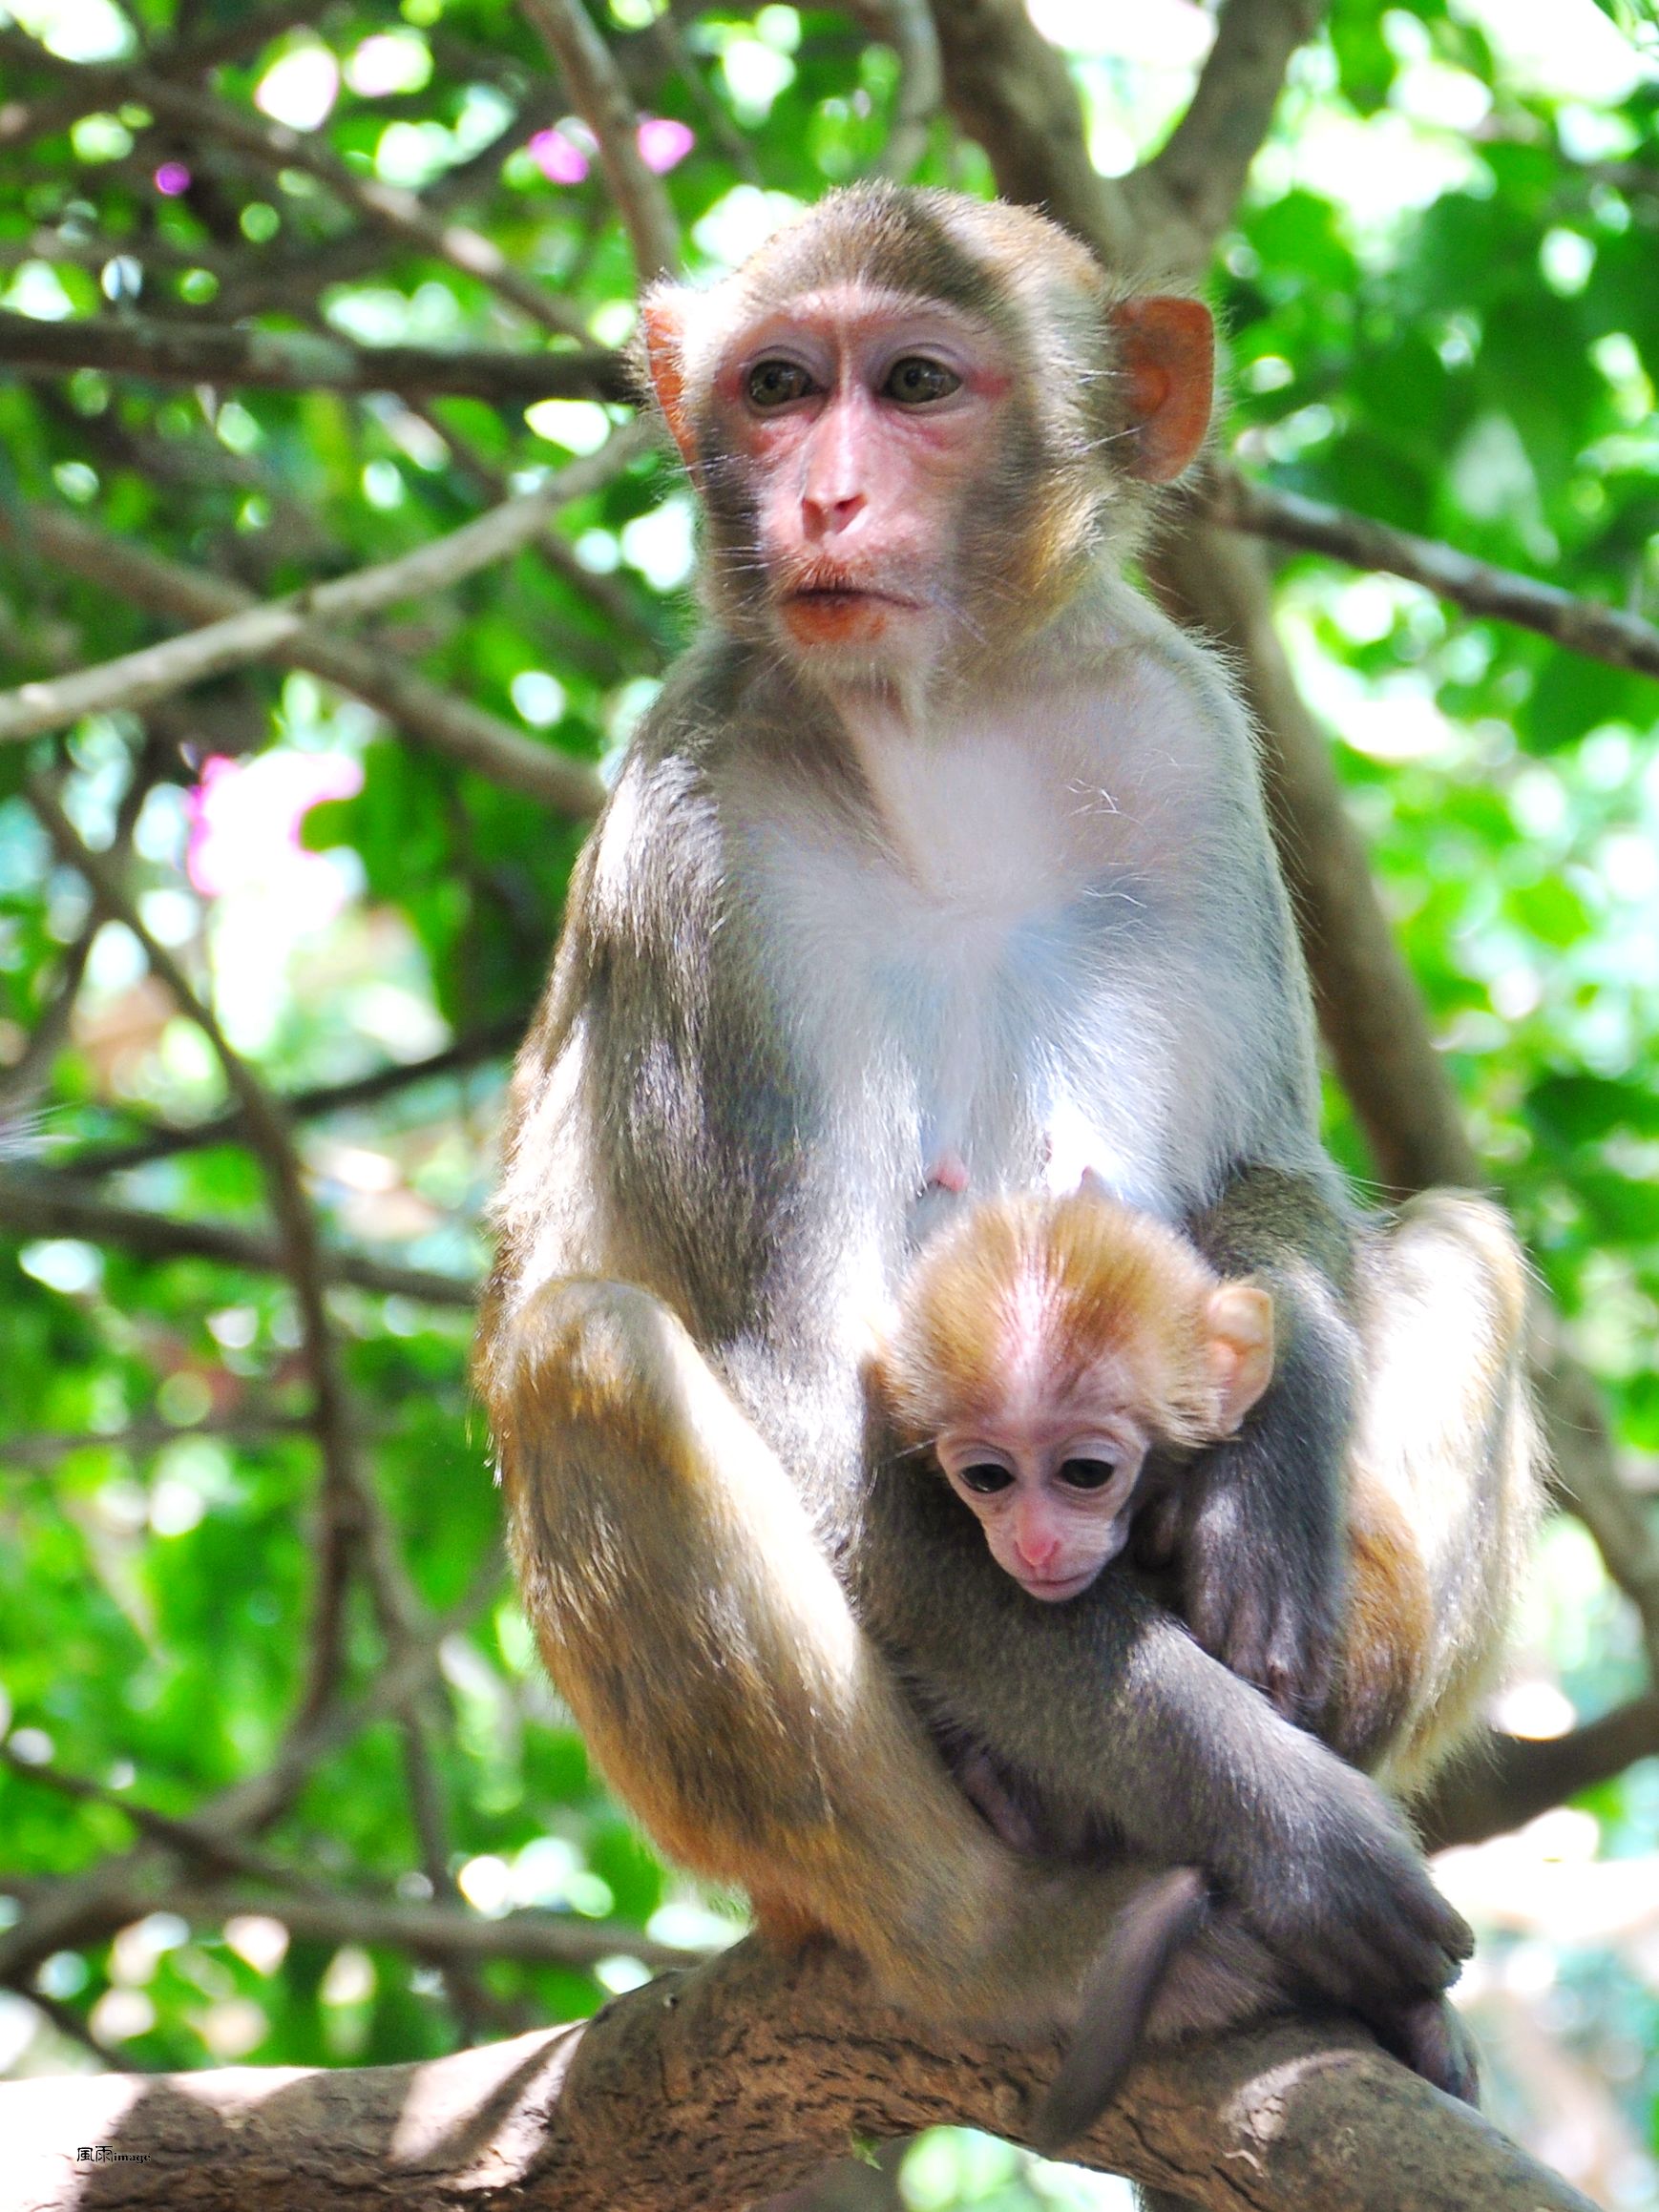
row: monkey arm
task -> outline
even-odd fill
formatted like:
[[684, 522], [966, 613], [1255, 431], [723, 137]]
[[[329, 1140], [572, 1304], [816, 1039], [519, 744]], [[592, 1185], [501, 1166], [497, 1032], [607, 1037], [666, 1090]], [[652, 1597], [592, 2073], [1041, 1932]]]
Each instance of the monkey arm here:
[[1218, 1200], [1188, 1223], [1198, 1248], [1227, 1276], [1248, 1275], [1272, 1295], [1275, 1324], [1275, 1379], [1236, 1437], [1211, 1447], [1144, 1519], [1144, 1556], [1179, 1564], [1185, 1616], [1203, 1649], [1264, 1692], [1287, 1718], [1310, 1727], [1328, 1705], [1339, 1655], [1346, 1592], [1345, 1466], [1360, 1373], [1358, 1335], [1349, 1312], [1355, 1230], [1330, 1180], [1250, 1167], [1234, 1176]]
[[[1391, 2027], [1403, 2000], [1439, 1991], [1470, 1946], [1466, 1928], [1436, 1892], [1397, 1814], [1374, 1784], [1276, 1713], [1265, 1699], [1200, 1649], [1176, 1618], [1113, 1568], [1079, 1599], [1050, 1607], [1029, 1597], [991, 1561], [971, 1516], [931, 1472], [896, 1464], [872, 1486], [863, 1596], [873, 1632], [895, 1649], [924, 1701], [953, 1720], [1068, 1824], [1096, 1824], [1154, 1862], [1197, 1862], [1302, 1984]], [[932, 1554], [939, 1566], [924, 1582], [904, 1575], [905, 1560]]]

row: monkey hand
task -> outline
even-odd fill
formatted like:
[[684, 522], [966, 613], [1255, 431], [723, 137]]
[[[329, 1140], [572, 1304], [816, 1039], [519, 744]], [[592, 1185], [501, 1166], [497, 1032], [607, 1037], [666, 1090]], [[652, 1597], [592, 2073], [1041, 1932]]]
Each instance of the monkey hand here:
[[1149, 1565], [1178, 1562], [1182, 1611], [1200, 1647], [1265, 1694], [1280, 1714], [1300, 1727], [1312, 1727], [1326, 1707], [1334, 1684], [1344, 1580], [1334, 1538], [1327, 1544], [1312, 1514], [1287, 1513], [1260, 1466], [1239, 1464], [1245, 1448], [1228, 1445], [1211, 1452], [1148, 1512], [1137, 1532], [1139, 1555]]
[[1400, 2048], [1407, 2009], [1442, 1992], [1474, 1948], [1473, 1932], [1438, 1891], [1394, 1806], [1369, 1780], [1307, 1740], [1311, 1772], [1294, 1806], [1281, 1805], [1270, 1824], [1282, 1830], [1271, 1848], [1258, 1847], [1229, 1873], [1228, 1886], [1254, 1928], [1302, 1982], [1365, 2017], [1393, 2048]]

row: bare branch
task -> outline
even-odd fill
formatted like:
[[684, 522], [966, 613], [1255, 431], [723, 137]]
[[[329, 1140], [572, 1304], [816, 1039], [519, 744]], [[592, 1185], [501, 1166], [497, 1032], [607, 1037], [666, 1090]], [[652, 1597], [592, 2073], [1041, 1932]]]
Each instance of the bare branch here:
[[1519, 1826], [1581, 1791], [1615, 1778], [1640, 1759], [1659, 1754], [1659, 1694], [1635, 1700], [1557, 1739], [1530, 1740], [1493, 1735], [1480, 1743], [1438, 1783], [1430, 1798], [1413, 1808], [1413, 1819], [1427, 1850], [1436, 1851], [1456, 1845], [1476, 1843]]
[[649, 426], [637, 422], [616, 432], [599, 453], [558, 471], [546, 485], [395, 559], [253, 606], [192, 632], [61, 678], [27, 684], [0, 697], [0, 741], [18, 741], [114, 707], [135, 708], [273, 653], [289, 653], [311, 618], [356, 619], [401, 600], [443, 590], [466, 574], [509, 557], [547, 525], [557, 508], [592, 491], [615, 476], [650, 443]]
[[1220, 14], [1215, 41], [1186, 110], [1162, 152], [1125, 183], [1131, 207], [1177, 209], [1194, 233], [1191, 246], [1182, 264], [1201, 269], [1221, 232], [1231, 219], [1253, 159], [1270, 128], [1291, 56], [1315, 31], [1329, 0], [1228, 0]]
[[[259, 1273], [283, 1272], [284, 1258], [275, 1238], [109, 1203], [94, 1194], [76, 1188], [70, 1178], [0, 1169], [0, 1233], [20, 1239], [63, 1237], [123, 1248], [150, 1261], [200, 1258]], [[349, 1285], [379, 1296], [399, 1296], [442, 1308], [471, 1309], [476, 1299], [476, 1284], [461, 1279], [346, 1253], [324, 1252], [320, 1264], [325, 1283]]]
[[1228, 527], [1325, 554], [1359, 568], [1388, 572], [1420, 584], [1469, 612], [1529, 629], [1576, 653], [1659, 678], [1659, 628], [1634, 616], [1580, 598], [1558, 587], [1480, 561], [1444, 544], [1416, 536], [1359, 514], [1319, 503], [1224, 470], [1205, 489], [1204, 507], [1209, 518]]
[[107, 855], [94, 852], [79, 836], [53, 791], [38, 781], [30, 789], [30, 801], [62, 860], [81, 874], [104, 916], [120, 924], [141, 947], [149, 969], [209, 1044], [245, 1124], [249, 1146], [261, 1166], [299, 1322], [300, 1348], [310, 1387], [312, 1427], [322, 1461], [311, 1670], [298, 1718], [303, 1725], [335, 1697], [345, 1666], [345, 1590], [360, 1554], [386, 1613], [395, 1612], [401, 1636], [404, 1610], [383, 1564], [387, 1546], [373, 1542], [380, 1517], [377, 1501], [360, 1464], [332, 1325], [328, 1318], [320, 1235], [304, 1181], [304, 1170], [282, 1108], [269, 1089], [230, 1043], [214, 1010], [197, 991], [178, 958], [152, 934]]
[[[239, 14], [230, 22], [211, 21], [207, 28], [190, 36], [151, 48], [147, 56], [151, 69], [184, 81], [201, 76], [244, 54], [254, 52], [294, 26], [315, 20], [314, 0], [276, 0], [272, 7]], [[78, 71], [72, 90], [35, 102], [8, 101], [0, 105], [0, 147], [14, 156], [31, 142], [65, 129], [83, 115], [125, 97], [130, 79], [127, 64], [87, 64]], [[0, 52], [16, 65], [59, 69], [56, 59], [18, 33], [0, 31]]]
[[1040, 206], [1095, 247], [1108, 265], [1137, 267], [1145, 255], [1145, 240], [1137, 232], [1121, 186], [1097, 175], [1089, 159], [1079, 94], [1062, 56], [1035, 30], [1022, 0], [932, 0], [949, 105], [959, 126], [984, 147], [1003, 196]]
[[607, 185], [630, 238], [637, 275], [641, 284], [678, 268], [680, 260], [679, 226], [662, 182], [644, 163], [638, 141], [639, 118], [609, 51], [579, 0], [524, 0], [524, 10], [560, 69], [576, 108], [595, 135]]
[[[582, 318], [548, 289], [512, 267], [501, 248], [479, 232], [434, 215], [414, 193], [356, 174], [315, 132], [300, 132], [220, 98], [200, 83], [182, 84], [150, 67], [128, 67], [120, 72], [121, 97], [141, 103], [194, 137], [207, 136], [240, 153], [272, 175], [293, 169], [314, 177], [373, 227], [401, 238], [463, 273], [478, 279], [537, 324], [579, 340], [587, 336]], [[31, 60], [61, 76], [77, 76], [86, 66], [68, 61], [10, 32], [6, 43], [14, 53], [20, 45], [32, 48]]]
[[278, 1920], [301, 1940], [384, 1946], [424, 1957], [479, 1964], [496, 1960], [536, 1966], [560, 1966], [583, 1972], [608, 1957], [627, 1956], [658, 1971], [682, 1967], [704, 1953], [653, 1940], [637, 1927], [544, 1911], [521, 1910], [492, 1919], [449, 1906], [390, 1904], [375, 1898], [311, 1889], [271, 1890], [250, 1885], [179, 1883], [163, 1889], [146, 1888], [133, 1894], [134, 1918], [155, 1910], [175, 1911], [197, 1927], [218, 1927], [235, 1915], [261, 1914]]
[[891, 44], [898, 56], [900, 71], [899, 94], [892, 131], [878, 165], [878, 174], [902, 181], [910, 176], [925, 153], [930, 131], [943, 99], [943, 64], [937, 32], [927, 0], [855, 0], [855, 13], [875, 36]]
[[[46, 321], [0, 309], [0, 363], [28, 376], [57, 376], [81, 367], [167, 384], [358, 392], [390, 391], [406, 397], [472, 395], [502, 407], [522, 407], [545, 398], [582, 398], [623, 404], [636, 396], [620, 355], [603, 347], [519, 354], [497, 348], [433, 348], [407, 345], [361, 346], [332, 331], [268, 330], [239, 325], [163, 322], [130, 316]], [[103, 255], [124, 249], [111, 243]]]
[[[396, 1711], [435, 1668], [437, 1649], [446, 1637], [465, 1627], [500, 1586], [502, 1562], [490, 1557], [462, 1599], [430, 1625], [425, 1640], [387, 1664], [363, 1696], [349, 1702], [338, 1701], [285, 1736], [274, 1759], [263, 1770], [218, 1792], [196, 1809], [186, 1825], [191, 1833], [220, 1834], [227, 1840], [220, 1855], [233, 1857], [229, 1840], [248, 1837], [270, 1826], [286, 1811], [318, 1767], [372, 1723]], [[99, 1942], [150, 1909], [150, 1885], [172, 1878], [177, 1859], [200, 1857], [194, 1849], [178, 1850], [152, 1837], [126, 1853], [104, 1859], [82, 1875], [22, 1886], [28, 1908], [16, 1926], [0, 1930], [0, 1983], [10, 1986], [30, 1976], [53, 1951]], [[250, 1861], [266, 1879], [281, 1879], [281, 1871]]]
[[[284, 1096], [282, 1104], [290, 1120], [309, 1120], [376, 1103], [429, 1081], [470, 1073], [483, 1063], [510, 1056], [521, 1039], [535, 1009], [529, 1007], [464, 1034], [437, 1052], [417, 1060], [393, 1063], [359, 1077]], [[67, 1172], [78, 1178], [107, 1175], [190, 1151], [243, 1138], [243, 1117], [235, 1109], [187, 1127], [156, 1127], [127, 1142], [80, 1148], [67, 1163]]]
[[[588, 765], [524, 737], [509, 723], [419, 677], [390, 653], [304, 621], [267, 657], [281, 663], [305, 668], [376, 708], [409, 736], [504, 787], [518, 790], [561, 813], [583, 819], [597, 811], [604, 791]], [[255, 595], [230, 580], [197, 571], [139, 546], [108, 536], [71, 516], [41, 509], [26, 510], [14, 531], [0, 508], [0, 537], [35, 549], [60, 566], [141, 605], [190, 622], [209, 624], [264, 605]]]
[[[822, 1951], [786, 1967], [752, 1942], [615, 2002], [591, 2022], [421, 2064], [341, 2072], [241, 2069], [146, 2081], [95, 2077], [0, 2087], [8, 2151], [0, 2209], [38, 2212], [85, 2204], [88, 2181], [72, 2160], [75, 2144], [107, 2145], [94, 2186], [101, 2207], [166, 2206], [168, 2212], [312, 2212], [321, 2181], [338, 2212], [397, 2202], [403, 2212], [513, 2205], [524, 2212], [618, 2212], [622, 2207], [749, 2202], [800, 2181], [855, 2137], [893, 2137], [949, 2118], [1018, 2137], [1051, 2058], [998, 2045], [963, 2046], [870, 2003], [849, 1960]], [[1283, 2023], [1167, 2055], [1136, 2070], [1125, 2096], [1073, 2156], [1228, 2212], [1592, 2212], [1587, 2200], [1529, 2159], [1469, 2108], [1452, 2103], [1353, 2033]]]

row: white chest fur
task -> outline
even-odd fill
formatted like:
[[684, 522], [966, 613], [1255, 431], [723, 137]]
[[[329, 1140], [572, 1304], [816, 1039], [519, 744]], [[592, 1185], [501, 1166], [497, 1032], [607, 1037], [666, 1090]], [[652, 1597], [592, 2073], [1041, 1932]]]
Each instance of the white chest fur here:
[[[1237, 780], [1252, 774], [1242, 725], [1218, 741], [1164, 664], [1137, 655], [1084, 686], [960, 716], [949, 729], [918, 731], [874, 713], [850, 718], [849, 736], [869, 798], [868, 818], [855, 822], [807, 784], [771, 784], [742, 801], [762, 944], [799, 1049], [820, 1069], [850, 1170], [914, 1190], [941, 1151], [960, 1153], [975, 1190], [1098, 1171], [1129, 1200], [1172, 1213], [1191, 1195], [1197, 1163], [1230, 1143], [1226, 1060], [1234, 1025], [1214, 1007], [1245, 1007], [1264, 987], [1215, 895], [1217, 865], [1239, 840]], [[1245, 834], [1262, 835], [1251, 786]]]

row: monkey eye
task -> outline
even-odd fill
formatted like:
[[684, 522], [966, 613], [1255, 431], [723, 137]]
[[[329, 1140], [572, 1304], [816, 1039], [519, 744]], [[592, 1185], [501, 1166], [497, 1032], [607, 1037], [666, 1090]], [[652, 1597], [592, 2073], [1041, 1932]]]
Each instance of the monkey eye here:
[[755, 364], [746, 375], [746, 391], [749, 403], [758, 408], [768, 409], [784, 407], [807, 395], [814, 387], [808, 372], [798, 364], [783, 359], [765, 359]]
[[1117, 1471], [1117, 1463], [1107, 1460], [1079, 1457], [1066, 1460], [1058, 1471], [1058, 1478], [1068, 1487], [1080, 1491], [1096, 1491], [1107, 1486]]
[[1009, 1470], [998, 1463], [978, 1463], [957, 1470], [957, 1479], [964, 1488], [977, 1494], [993, 1494], [1009, 1488], [1015, 1479]]
[[924, 356], [906, 356], [893, 364], [881, 388], [881, 394], [905, 406], [922, 406], [946, 398], [960, 388], [962, 380], [956, 373], [941, 363]]

